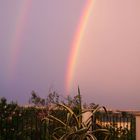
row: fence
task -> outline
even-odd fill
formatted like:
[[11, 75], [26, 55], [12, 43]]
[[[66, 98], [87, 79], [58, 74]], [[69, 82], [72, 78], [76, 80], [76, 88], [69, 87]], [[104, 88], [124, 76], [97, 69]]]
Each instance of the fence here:
[[[40, 111], [30, 109], [25, 111], [19, 112], [22, 110], [17, 110], [17, 112], [11, 112], [14, 114], [9, 114], [1, 115], [0, 118], [0, 140], [49, 140], [49, 133], [51, 129], [52, 129], [50, 124], [42, 123], [42, 118], [44, 117]], [[101, 114], [97, 114], [96, 117], [92, 118], [93, 128], [94, 129], [99, 127], [100, 128], [107, 128], [109, 131], [111, 140], [136, 140], [136, 122], [135, 118], [133, 115], [125, 114], [124, 115], [120, 114], [111, 114], [105, 115], [107, 114], [99, 113]], [[96, 134], [99, 140], [102, 140], [104, 136]], [[47, 114], [46, 112], [45, 116]], [[49, 128], [49, 132], [48, 130]]]
[[[107, 128], [109, 130], [110, 134], [110, 136], [111, 140], [136, 140], [136, 119], [134, 115], [127, 114], [123, 113], [125, 114], [118, 113], [120, 114], [111, 113], [113, 114], [107, 114], [109, 115], [102, 113], [98, 114], [97, 114], [95, 118], [93, 120], [94, 124], [93, 122], [93, 129], [98, 127]], [[100, 135], [100, 140], [102, 139]], [[94, 125], [95, 124], [97, 125]]]
[[12, 115], [11, 113], [7, 113], [0, 115], [0, 140], [45, 140], [48, 135], [49, 138], [49, 134], [47, 132], [47, 124], [45, 124], [41, 122], [42, 118], [40, 111], [36, 111], [35, 109], [30, 109], [28, 110], [23, 111], [19, 110], [16, 110], [16, 112], [12, 112]]

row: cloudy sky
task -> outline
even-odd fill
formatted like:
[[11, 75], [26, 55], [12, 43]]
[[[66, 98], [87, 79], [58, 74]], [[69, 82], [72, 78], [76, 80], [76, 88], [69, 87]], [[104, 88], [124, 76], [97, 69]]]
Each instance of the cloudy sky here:
[[[22, 104], [27, 103], [30, 96], [31, 91], [35, 89], [40, 96], [45, 97], [50, 89], [54, 90], [63, 95], [66, 95], [66, 81], [72, 42], [79, 24], [79, 20], [84, 10], [85, 5], [92, 0], [25, 0], [21, 1], [17, 0], [10, 0], [4, 1], [0, 0], [0, 97], [5, 97], [9, 100], [17, 101]], [[84, 102], [95, 102], [110, 108], [127, 109], [140, 109], [140, 29], [140, 0], [95, 0], [92, 7], [77, 56], [76, 60], [76, 65], [74, 71], [71, 88], [67, 94], [73, 95], [76, 94], [78, 84], [80, 87]]]

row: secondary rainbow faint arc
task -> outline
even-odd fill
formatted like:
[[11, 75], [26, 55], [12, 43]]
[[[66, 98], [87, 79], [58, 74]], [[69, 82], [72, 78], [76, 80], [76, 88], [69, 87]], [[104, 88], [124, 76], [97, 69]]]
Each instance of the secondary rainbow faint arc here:
[[26, 25], [28, 18], [29, 11], [31, 6], [32, 0], [25, 0], [21, 2], [21, 7], [19, 9], [19, 14], [18, 12], [15, 24], [15, 29], [12, 35], [10, 46], [10, 55], [11, 53], [10, 58], [8, 69], [8, 74], [10, 79], [13, 79], [16, 69], [18, 63], [19, 55], [20, 57], [21, 48], [22, 34], [23, 36], [24, 29]]
[[88, 21], [89, 18], [91, 13], [94, 1], [95, 0], [86, 0], [86, 3], [82, 12], [82, 14], [79, 20], [79, 23], [76, 31], [74, 37], [71, 47], [71, 50], [68, 62], [67, 74], [66, 75], [66, 90], [67, 94], [70, 94], [71, 87], [73, 80], [76, 64], [77, 59], [79, 50], [81, 45], [84, 33], [84, 32], [86, 29], [86, 28]]

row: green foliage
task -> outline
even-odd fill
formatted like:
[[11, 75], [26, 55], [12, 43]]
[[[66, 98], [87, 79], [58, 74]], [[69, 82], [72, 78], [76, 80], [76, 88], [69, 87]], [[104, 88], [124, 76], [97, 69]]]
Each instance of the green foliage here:
[[35, 106], [48, 106], [53, 103], [59, 103], [59, 97], [58, 93], [54, 92], [54, 91], [49, 93], [46, 99], [40, 97], [37, 93], [36, 91], [35, 93], [34, 89], [31, 93], [31, 96], [29, 100], [29, 103], [34, 105]]
[[[126, 139], [128, 140], [132, 140], [132, 133], [135, 128], [131, 127], [131, 130], [127, 128], [117, 127], [111, 124], [105, 127], [101, 124], [97, 124], [97, 116], [101, 116], [107, 112], [105, 107], [94, 104], [94, 103], [82, 105], [82, 99], [79, 87], [78, 88], [78, 94], [72, 98], [72, 97], [68, 96], [65, 100], [60, 100], [60, 96], [55, 92], [50, 92], [45, 99], [40, 97], [35, 91], [32, 91], [30, 101], [31, 106], [27, 106], [21, 107], [17, 103], [13, 102], [7, 103], [7, 100], [4, 98], [0, 98], [0, 140], [7, 140], [11, 139], [16, 140], [18, 139], [23, 140], [81, 140], [98, 140], [96, 139], [103, 140], [122, 140]], [[82, 118], [85, 113], [90, 113], [90, 116], [85, 119]], [[122, 116], [124, 117], [128, 115], [126, 112], [122, 112]], [[110, 116], [113, 112], [109, 112]], [[105, 111], [100, 111], [101, 108]], [[136, 122], [131, 121], [132, 124]]]
[[[91, 121], [91, 117], [94, 117], [94, 114], [102, 108], [106, 110], [104, 107], [100, 107], [99, 105], [95, 105], [92, 109], [90, 109], [83, 111], [82, 109], [82, 105], [80, 91], [79, 86], [78, 89], [78, 95], [76, 96], [75, 97], [74, 101], [76, 101], [75, 108], [77, 108], [78, 112], [75, 113], [72, 108], [64, 104], [59, 103], [52, 109], [55, 110], [63, 110], [66, 114], [65, 113], [65, 118], [62, 119], [60, 116], [49, 114], [46, 118], [42, 119], [43, 124], [44, 123], [48, 122], [49, 125], [50, 121], [52, 123], [54, 127], [53, 130], [50, 134], [51, 134], [50, 138], [53, 140], [96, 140], [94, 133], [98, 132], [106, 134], [107, 137], [108, 135], [108, 130], [104, 129], [100, 129], [92, 131], [91, 129], [92, 125]], [[83, 114], [87, 112], [91, 112], [91, 116], [88, 117], [86, 121], [83, 122], [82, 119]], [[70, 105], [73, 103], [71, 102], [72, 103], [68, 105]]]
[[34, 107], [21, 107], [14, 103], [15, 102], [7, 103], [7, 101], [5, 98], [1, 98], [0, 101], [0, 140], [11, 140], [9, 139], [15, 140], [19, 139], [20, 140], [27, 140], [36, 139], [38, 140], [42, 138], [43, 136], [42, 137], [43, 130], [42, 130], [44, 126], [42, 126], [41, 121], [42, 118], [47, 115], [46, 108], [45, 110], [36, 108]]
[[31, 94], [31, 98], [29, 99], [29, 103], [35, 104], [33, 105], [35, 106], [44, 106], [45, 104], [45, 99], [43, 99], [38, 95], [37, 94], [35, 91], [32, 91]]

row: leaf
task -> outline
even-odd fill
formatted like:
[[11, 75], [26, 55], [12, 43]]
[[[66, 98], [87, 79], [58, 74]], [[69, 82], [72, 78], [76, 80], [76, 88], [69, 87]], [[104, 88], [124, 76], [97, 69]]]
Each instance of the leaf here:
[[74, 119], [77, 127], [78, 127], [79, 130], [80, 126], [78, 119], [76, 115], [72, 110], [72, 109], [63, 104], [58, 104], [58, 106], [60, 106], [66, 109], [71, 115], [71, 117], [72, 115]]
[[66, 124], [62, 121], [56, 117], [52, 116], [53, 115], [48, 115], [47, 118], [52, 119], [50, 120], [56, 121], [66, 127]]
[[90, 134], [86, 134], [85, 138], [89, 138], [89, 140], [97, 140], [97, 139], [94, 135]]

